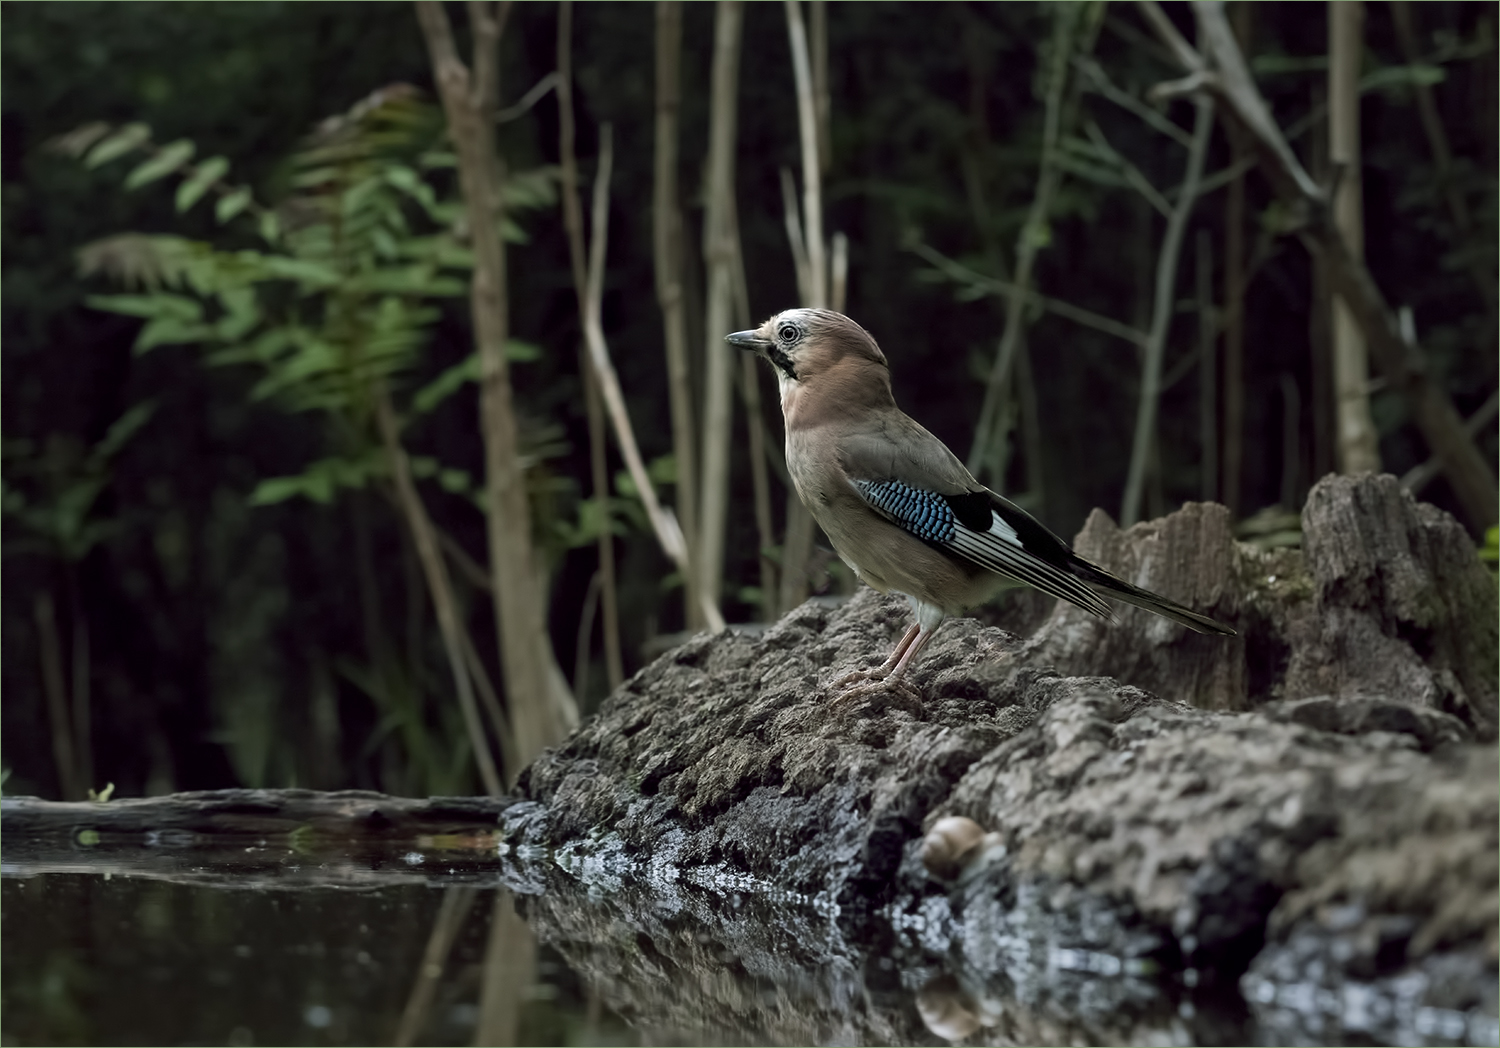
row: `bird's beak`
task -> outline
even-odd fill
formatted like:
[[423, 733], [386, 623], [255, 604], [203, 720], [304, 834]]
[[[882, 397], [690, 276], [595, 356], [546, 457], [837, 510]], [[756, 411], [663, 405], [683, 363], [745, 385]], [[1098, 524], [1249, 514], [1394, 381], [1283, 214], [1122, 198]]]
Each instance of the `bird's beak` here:
[[753, 352], [762, 353], [772, 345], [771, 340], [760, 337], [756, 330], [747, 330], [729, 334], [725, 338], [726, 342], [737, 348]]

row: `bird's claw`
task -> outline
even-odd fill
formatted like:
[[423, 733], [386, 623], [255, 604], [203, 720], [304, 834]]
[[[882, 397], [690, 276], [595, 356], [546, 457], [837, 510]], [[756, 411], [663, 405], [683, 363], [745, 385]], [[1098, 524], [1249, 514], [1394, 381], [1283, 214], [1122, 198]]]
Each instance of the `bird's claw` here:
[[889, 675], [889, 671], [880, 666], [875, 668], [855, 671], [846, 674], [833, 682], [832, 687], [841, 690], [848, 689], [855, 685], [871, 682], [879, 682], [885, 680]]
[[842, 686], [854, 678], [854, 686], [846, 688], [832, 698], [831, 708], [842, 711], [851, 709], [854, 705], [865, 703], [872, 713], [891, 707], [901, 708], [919, 718], [923, 715], [924, 704], [919, 690], [903, 678], [890, 679], [885, 675], [872, 679], [873, 674], [849, 674], [835, 685]]

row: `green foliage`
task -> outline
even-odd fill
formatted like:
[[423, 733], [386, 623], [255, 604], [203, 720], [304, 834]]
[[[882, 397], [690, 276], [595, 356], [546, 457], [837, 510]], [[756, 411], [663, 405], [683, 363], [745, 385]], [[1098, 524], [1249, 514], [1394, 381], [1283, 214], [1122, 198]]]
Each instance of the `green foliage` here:
[[[464, 295], [471, 255], [456, 230], [462, 205], [443, 198], [423, 174], [452, 167], [452, 156], [439, 148], [441, 124], [434, 108], [400, 85], [375, 94], [344, 116], [326, 121], [292, 159], [292, 195], [274, 208], [258, 203], [247, 186], [228, 183], [229, 162], [218, 156], [189, 167], [194, 145], [186, 140], [156, 148], [145, 125], [135, 124], [110, 132], [93, 124], [55, 141], [53, 147], [97, 166], [139, 151], [148, 155], [125, 179], [127, 189], [177, 174], [176, 210], [186, 211], [212, 191], [219, 195], [214, 218], [223, 225], [246, 213], [254, 215], [264, 248], [230, 250], [172, 235], [128, 233], [93, 242], [78, 252], [80, 274], [102, 273], [136, 291], [88, 297], [93, 308], [145, 319], [134, 346], [139, 354], [164, 345], [194, 345], [211, 366], [248, 366], [259, 376], [249, 395], [290, 412], [322, 412], [330, 418], [341, 452], [311, 463], [300, 475], [263, 480], [251, 495], [253, 505], [271, 504], [299, 496], [327, 504], [339, 490], [362, 488], [389, 471], [380, 463], [370, 415], [376, 397], [416, 373], [430, 328], [440, 315], [436, 302]], [[477, 361], [471, 357], [423, 386], [410, 401], [413, 414], [428, 414], [463, 384], [477, 377]], [[552, 172], [544, 171], [517, 176], [507, 198], [512, 208], [544, 205], [552, 200]], [[449, 491], [470, 491], [474, 485], [454, 470], [436, 468], [429, 472]], [[514, 360], [536, 359], [539, 349], [517, 342], [509, 353]]]
[[1478, 556], [1489, 568], [1492, 573], [1500, 572], [1500, 527], [1491, 527], [1486, 530], [1484, 544], [1478, 548]]
[[156, 409], [153, 401], [134, 405], [110, 426], [100, 441], [87, 449], [74, 439], [59, 435], [49, 439], [40, 450], [27, 440], [6, 440], [3, 445], [4, 479], [0, 479], [0, 504], [5, 515], [19, 523], [28, 537], [7, 547], [8, 555], [36, 550], [70, 563], [81, 561], [93, 547], [120, 529], [121, 521], [101, 518], [96, 513], [97, 502], [110, 482], [110, 463], [146, 424]]

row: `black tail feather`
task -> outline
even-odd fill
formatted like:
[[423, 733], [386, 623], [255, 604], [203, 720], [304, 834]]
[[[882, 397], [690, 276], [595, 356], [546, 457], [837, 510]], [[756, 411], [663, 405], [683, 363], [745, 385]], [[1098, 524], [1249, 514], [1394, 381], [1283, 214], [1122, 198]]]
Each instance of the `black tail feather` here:
[[1073, 565], [1075, 575], [1106, 597], [1152, 612], [1200, 633], [1228, 636], [1237, 636], [1237, 631], [1230, 627], [1161, 596], [1128, 583], [1077, 557]]

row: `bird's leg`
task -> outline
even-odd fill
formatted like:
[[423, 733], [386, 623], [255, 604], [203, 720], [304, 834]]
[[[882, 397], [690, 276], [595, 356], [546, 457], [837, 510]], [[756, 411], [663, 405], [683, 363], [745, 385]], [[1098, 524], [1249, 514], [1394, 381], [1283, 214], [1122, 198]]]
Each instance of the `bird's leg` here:
[[886, 664], [864, 675], [851, 675], [840, 682], [849, 681], [851, 676], [858, 682], [834, 698], [834, 706], [842, 707], [856, 700], [866, 698], [879, 698], [885, 706], [899, 700], [919, 717], [923, 708], [921, 695], [917, 688], [904, 679], [907, 667], [931, 637], [936, 629], [924, 629], [919, 623], [910, 628]]
[[867, 681], [878, 681], [886, 679], [891, 673], [897, 671], [898, 666], [903, 666], [903, 660], [921, 631], [920, 623], [915, 621], [902, 638], [885, 662], [877, 668], [851, 672], [833, 683], [836, 688]]
[[915, 629], [918, 635], [914, 638], [911, 637], [911, 632], [903, 639], [904, 653], [885, 679], [889, 683], [894, 683], [902, 679], [909, 665], [934, 634], [936, 629], [921, 629], [920, 624]]

